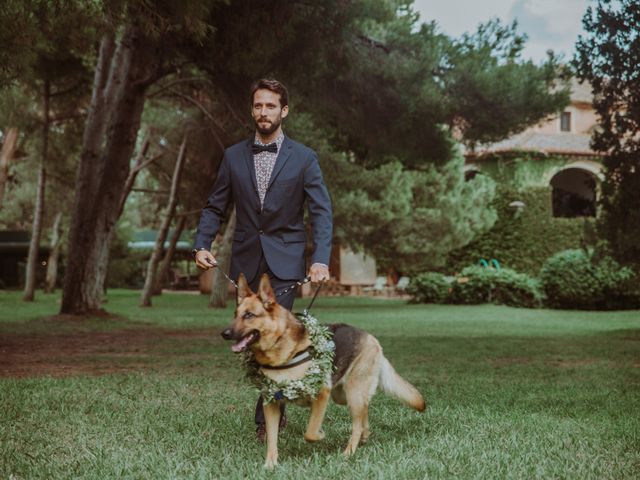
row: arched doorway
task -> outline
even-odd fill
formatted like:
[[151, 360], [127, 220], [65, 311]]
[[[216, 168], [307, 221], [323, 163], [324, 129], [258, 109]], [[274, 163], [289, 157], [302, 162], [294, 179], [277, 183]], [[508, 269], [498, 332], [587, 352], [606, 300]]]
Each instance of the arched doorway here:
[[464, 177], [465, 181], [469, 181], [476, 177], [479, 174], [481, 174], [480, 170], [476, 166], [472, 164], [469, 164], [464, 166]]
[[550, 182], [552, 189], [552, 208], [554, 217], [570, 218], [581, 217], [594, 217], [596, 213], [597, 183], [597, 177], [592, 173], [586, 170], [578, 168], [567, 168], [555, 174], [552, 178]]

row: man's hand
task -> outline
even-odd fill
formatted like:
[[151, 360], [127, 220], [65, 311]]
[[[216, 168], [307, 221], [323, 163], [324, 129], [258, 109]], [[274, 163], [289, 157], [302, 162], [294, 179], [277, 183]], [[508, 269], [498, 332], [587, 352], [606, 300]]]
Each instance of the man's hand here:
[[201, 250], [196, 253], [195, 258], [195, 262], [199, 269], [207, 270], [213, 266], [217, 266], [217, 262], [215, 258], [210, 251], [206, 250]]
[[316, 283], [326, 281], [330, 279], [329, 269], [326, 265], [319, 263], [314, 263], [310, 268], [309, 273], [310, 278], [311, 276], [311, 282]]

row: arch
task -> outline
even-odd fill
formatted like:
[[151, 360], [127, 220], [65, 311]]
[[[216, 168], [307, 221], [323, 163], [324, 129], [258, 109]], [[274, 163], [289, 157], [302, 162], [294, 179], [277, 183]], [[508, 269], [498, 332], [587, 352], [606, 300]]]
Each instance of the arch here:
[[602, 164], [596, 161], [590, 160], [576, 160], [568, 164], [547, 170], [544, 175], [543, 180], [545, 183], [550, 184], [553, 177], [564, 170], [572, 168], [583, 170], [593, 175], [597, 178], [599, 187], [599, 182], [604, 181], [604, 173]]
[[584, 162], [577, 162], [560, 170], [551, 178], [549, 183], [552, 188], [552, 211], [554, 217], [574, 218], [577, 217], [594, 217], [596, 214], [596, 202], [598, 194], [598, 190], [599, 176], [590, 168], [584, 168], [584, 165], [576, 165]]
[[482, 173], [478, 165], [472, 164], [466, 164], [463, 168], [464, 177], [465, 181], [468, 181], [473, 179], [477, 175]]
[[564, 167], [563, 170], [565, 169], [574, 168], [584, 170], [590, 173], [596, 177], [599, 181], [603, 181], [604, 179], [603, 167], [601, 163], [595, 161], [587, 160], [579, 160], [581, 161], [576, 161], [569, 164]]

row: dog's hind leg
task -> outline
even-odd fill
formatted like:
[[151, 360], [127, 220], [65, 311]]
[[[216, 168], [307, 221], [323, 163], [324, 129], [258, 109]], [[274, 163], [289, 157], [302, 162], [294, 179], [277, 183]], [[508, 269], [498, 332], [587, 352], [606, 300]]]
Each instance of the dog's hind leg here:
[[381, 358], [381, 349], [377, 341], [371, 335], [363, 346], [363, 351], [353, 363], [344, 386], [347, 402], [352, 419], [352, 433], [348, 444], [344, 452], [346, 456], [352, 455], [356, 450], [360, 442], [366, 442], [370, 434], [368, 416], [369, 403], [376, 390], [378, 383]]
[[350, 439], [344, 453], [345, 456], [349, 456], [355, 453], [363, 433], [368, 411], [368, 402], [360, 401], [365, 399], [349, 399], [349, 408], [352, 419], [352, 430]]
[[280, 405], [276, 402], [264, 403], [264, 410], [266, 427], [267, 445], [267, 452], [266, 456], [265, 467], [269, 469], [277, 465], [278, 455], [277, 445], [280, 414]]
[[318, 395], [312, 402], [309, 422], [304, 437], [305, 441], [313, 442], [321, 440], [324, 438], [324, 434], [321, 429], [331, 390], [330, 388], [323, 388]]
[[370, 435], [368, 408], [367, 408], [365, 412], [363, 422], [362, 420], [363, 428], [363, 429], [360, 441], [362, 444], [366, 443]]

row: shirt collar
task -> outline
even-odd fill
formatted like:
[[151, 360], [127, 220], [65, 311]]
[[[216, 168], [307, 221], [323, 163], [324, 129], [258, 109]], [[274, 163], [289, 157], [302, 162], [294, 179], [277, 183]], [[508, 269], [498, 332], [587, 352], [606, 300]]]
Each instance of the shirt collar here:
[[[284, 133], [281, 133], [275, 140], [275, 142], [277, 146], [279, 151], [282, 144], [284, 140]], [[259, 144], [260, 145], [268, 145], [259, 140], [257, 133], [254, 138], [255, 143]]]

